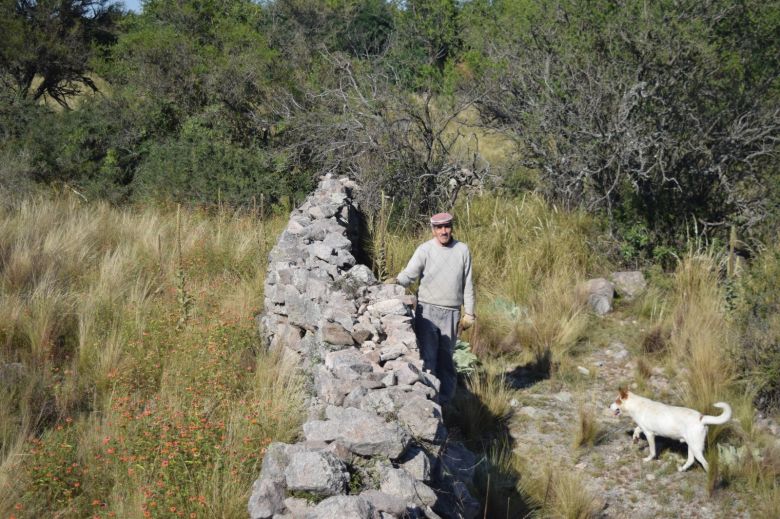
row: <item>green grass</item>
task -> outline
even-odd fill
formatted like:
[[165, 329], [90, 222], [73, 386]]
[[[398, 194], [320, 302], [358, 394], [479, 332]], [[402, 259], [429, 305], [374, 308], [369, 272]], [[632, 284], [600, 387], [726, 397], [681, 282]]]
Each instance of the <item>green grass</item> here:
[[[102, 204], [85, 205], [74, 199], [35, 199], [3, 214], [0, 235], [1, 284], [0, 363], [19, 362], [25, 367], [23, 375], [0, 391], [0, 440], [0, 514], [17, 517], [244, 517], [252, 480], [257, 476], [264, 448], [270, 441], [293, 441], [303, 416], [302, 380], [274, 354], [265, 352], [259, 342], [254, 316], [261, 308], [265, 258], [285, 219], [260, 220], [259, 215], [168, 211], [145, 208], [118, 210]], [[189, 303], [185, 320], [182, 294]]]

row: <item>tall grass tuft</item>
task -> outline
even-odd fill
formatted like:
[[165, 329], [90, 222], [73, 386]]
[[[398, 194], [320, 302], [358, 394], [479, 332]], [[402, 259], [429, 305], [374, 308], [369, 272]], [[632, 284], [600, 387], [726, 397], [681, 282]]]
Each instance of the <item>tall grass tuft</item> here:
[[737, 339], [733, 324], [726, 311], [725, 295], [719, 281], [719, 257], [712, 251], [692, 250], [680, 260], [674, 276], [674, 301], [670, 316], [671, 332], [668, 344], [671, 358], [676, 366], [685, 367], [681, 372], [682, 385], [681, 389], [682, 399], [685, 404], [696, 409], [705, 410], [714, 402], [725, 399], [731, 393], [735, 377], [733, 358], [735, 354]]
[[579, 405], [577, 417], [578, 416], [573, 432], [573, 447], [577, 449], [585, 447], [592, 447], [598, 444], [606, 438], [607, 432], [599, 421], [593, 409], [583, 404]]
[[522, 466], [521, 472], [525, 477], [521, 478], [519, 485], [523, 494], [529, 498], [536, 510], [532, 516], [542, 518], [589, 519], [598, 517], [603, 507], [603, 502], [591, 491], [585, 486], [583, 478], [570, 468], [550, 462], [532, 471], [529, 467]]
[[[75, 198], [31, 199], [0, 211], [0, 442], [0, 515], [90, 517], [94, 515], [128, 517], [179, 515], [205, 517], [244, 516], [246, 499], [265, 447], [273, 440], [290, 440], [297, 432], [303, 413], [301, 382], [275, 355], [262, 353], [253, 316], [261, 309], [266, 252], [285, 223], [282, 217], [259, 222], [255, 215], [221, 212], [215, 215], [191, 209], [174, 212], [150, 208], [117, 210], [105, 204], [84, 204]], [[181, 279], [186, 279], [186, 319], [182, 319]]]

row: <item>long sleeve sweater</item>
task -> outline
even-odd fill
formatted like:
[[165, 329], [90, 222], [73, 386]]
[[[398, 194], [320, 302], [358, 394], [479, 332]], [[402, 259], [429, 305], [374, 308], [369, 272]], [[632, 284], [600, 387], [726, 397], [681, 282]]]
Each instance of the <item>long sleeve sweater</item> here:
[[408, 264], [397, 277], [398, 283], [407, 288], [415, 279], [420, 278], [418, 293], [418, 301], [445, 307], [458, 308], [463, 304], [465, 313], [474, 315], [474, 295], [470, 252], [466, 244], [453, 239], [447, 246], [440, 245], [435, 238], [420, 245], [415, 251]]

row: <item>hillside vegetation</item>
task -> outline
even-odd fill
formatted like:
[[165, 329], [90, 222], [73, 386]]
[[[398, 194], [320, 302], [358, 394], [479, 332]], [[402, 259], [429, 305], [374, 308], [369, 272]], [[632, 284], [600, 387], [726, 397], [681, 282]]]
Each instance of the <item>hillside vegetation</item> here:
[[285, 219], [260, 220], [257, 215], [145, 209], [116, 210], [105, 204], [85, 204], [73, 196], [58, 200], [30, 199], [3, 215], [0, 236], [2, 263], [0, 402], [0, 512], [6, 517], [127, 517], [156, 516], [241, 517], [266, 444], [296, 437], [303, 410], [302, 380], [278, 358], [261, 348], [254, 317], [261, 307], [265, 257]]
[[[780, 454], [766, 424], [780, 409], [780, 281], [778, 147], [780, 140], [780, 2], [712, 0], [637, 2], [554, 0], [270, 0], [146, 0], [138, 15], [109, 0], [10, 0], [0, 2], [0, 358], [0, 515], [17, 517], [245, 517], [247, 496], [267, 442], [295, 439], [303, 413], [304, 381], [261, 345], [254, 316], [261, 310], [267, 254], [292, 208], [325, 172], [350, 176], [362, 186], [358, 200], [369, 225], [367, 249], [377, 277], [395, 276], [427, 233], [425, 215], [447, 209], [456, 214], [456, 233], [474, 252], [479, 322], [465, 337], [480, 361], [446, 418], [451, 430], [485, 458], [475, 492], [492, 516], [597, 517], [603, 503], [570, 467], [586, 458], [597, 473], [617, 469], [603, 461], [603, 445], [626, 442], [584, 397], [605, 384], [627, 384], [661, 400], [705, 410], [717, 399], [732, 403], [736, 420], [709, 433], [711, 474], [693, 476], [709, 497], [760, 518], [780, 508]], [[573, 431], [542, 424], [536, 440], [552, 432], [574, 445], [565, 461], [517, 449], [512, 436], [533, 423], [516, 412], [543, 392], [578, 394]], [[642, 269], [650, 284], [635, 302], [618, 301], [613, 315], [596, 319], [576, 291], [580, 281], [629, 269]], [[618, 336], [631, 358], [630, 367], [609, 365], [583, 379], [582, 364], [598, 362]]]

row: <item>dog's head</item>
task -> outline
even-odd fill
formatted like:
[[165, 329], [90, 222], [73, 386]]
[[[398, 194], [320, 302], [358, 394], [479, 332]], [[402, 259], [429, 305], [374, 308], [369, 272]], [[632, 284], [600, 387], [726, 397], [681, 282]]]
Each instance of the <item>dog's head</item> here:
[[622, 411], [623, 402], [629, 397], [628, 392], [626, 388], [619, 388], [618, 396], [612, 404], [611, 402], [610, 408], [613, 412], [615, 416], [619, 416]]

